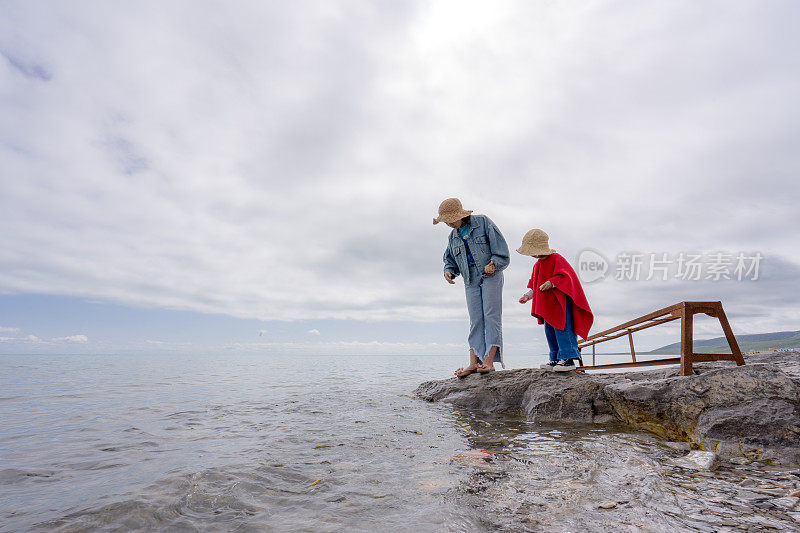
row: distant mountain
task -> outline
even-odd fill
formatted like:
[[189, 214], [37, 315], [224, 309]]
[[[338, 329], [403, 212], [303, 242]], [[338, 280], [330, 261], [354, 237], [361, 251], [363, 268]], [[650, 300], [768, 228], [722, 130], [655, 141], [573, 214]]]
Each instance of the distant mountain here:
[[[780, 349], [800, 349], [800, 331], [786, 331], [780, 332], [744, 335], [737, 335], [736, 338], [742, 352], [761, 351], [768, 351]], [[694, 341], [694, 351], [698, 353], [731, 353], [727, 342], [724, 337]], [[680, 353], [680, 343], [674, 343], [648, 352], [654, 354], [675, 354]]]

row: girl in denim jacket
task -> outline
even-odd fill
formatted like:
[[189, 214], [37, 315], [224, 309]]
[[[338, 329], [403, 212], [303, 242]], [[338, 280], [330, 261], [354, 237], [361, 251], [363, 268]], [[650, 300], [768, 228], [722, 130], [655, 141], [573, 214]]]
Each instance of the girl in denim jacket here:
[[454, 371], [455, 375], [462, 378], [474, 372], [483, 373], [494, 371], [494, 362], [498, 361], [503, 367], [502, 332], [502, 307], [503, 271], [509, 264], [509, 251], [505, 239], [495, 224], [486, 215], [471, 215], [472, 211], [464, 210], [460, 201], [456, 197], [443, 201], [439, 208], [439, 216], [433, 220], [434, 225], [442, 221], [452, 228], [444, 255], [444, 277], [448, 283], [455, 284], [454, 278], [460, 274], [464, 280], [467, 304], [470, 320], [469, 336], [470, 360], [469, 365]]

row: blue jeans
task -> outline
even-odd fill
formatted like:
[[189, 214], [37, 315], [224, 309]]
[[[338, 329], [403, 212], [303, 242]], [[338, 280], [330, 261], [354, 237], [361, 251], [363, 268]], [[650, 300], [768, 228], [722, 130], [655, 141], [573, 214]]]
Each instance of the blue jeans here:
[[564, 329], [562, 330], [557, 329], [545, 321], [545, 333], [549, 347], [549, 357], [550, 361], [572, 359], [576, 359], [580, 358], [578, 346], [577, 336], [574, 331], [573, 318], [573, 304], [571, 299], [567, 296], [566, 303], [566, 319]]
[[466, 298], [470, 321], [470, 325], [468, 341], [470, 349], [474, 351], [481, 363], [492, 346], [497, 346], [497, 351], [493, 361], [498, 362], [505, 368], [502, 359], [502, 291], [504, 282], [503, 271], [496, 271], [493, 275], [484, 277], [475, 266], [471, 264], [469, 275], [470, 282], [465, 284]]

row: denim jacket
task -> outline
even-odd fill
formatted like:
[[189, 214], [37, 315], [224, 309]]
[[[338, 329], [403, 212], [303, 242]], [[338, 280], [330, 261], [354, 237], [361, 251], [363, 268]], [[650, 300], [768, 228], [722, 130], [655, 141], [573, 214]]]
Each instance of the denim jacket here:
[[[507, 267], [510, 261], [508, 246], [503, 236], [495, 224], [486, 215], [470, 215], [470, 230], [466, 238], [470, 250], [474, 258], [476, 267], [483, 274], [485, 266], [491, 261], [495, 262], [496, 272], [500, 272]], [[450, 272], [455, 276], [462, 273], [465, 283], [470, 283], [469, 274], [469, 266], [465, 246], [463, 241], [459, 234], [458, 229], [453, 229], [449, 236], [448, 245], [443, 256], [445, 272]]]

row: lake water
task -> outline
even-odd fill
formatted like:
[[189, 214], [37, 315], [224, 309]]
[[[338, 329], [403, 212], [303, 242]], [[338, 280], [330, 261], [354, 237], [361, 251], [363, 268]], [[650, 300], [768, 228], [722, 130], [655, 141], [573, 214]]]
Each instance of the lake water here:
[[[797, 473], [748, 466], [724, 467], [713, 473], [695, 473], [670, 466], [669, 459], [682, 455], [649, 435], [615, 427], [539, 425], [514, 416], [493, 416], [415, 400], [410, 392], [423, 380], [447, 377], [463, 360], [456, 357], [415, 357], [113, 356], [0, 356], [0, 532], [43, 529], [60, 531], [160, 529], [174, 531], [488, 531], [500, 528], [557, 531], [720, 531], [734, 526], [796, 528], [789, 514], [763, 502], [798, 483]], [[478, 447], [496, 452], [491, 463], [460, 458], [458, 454]], [[516, 367], [538, 365], [542, 358], [514, 359]]]

